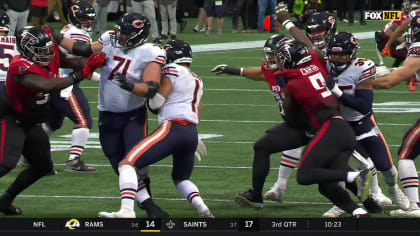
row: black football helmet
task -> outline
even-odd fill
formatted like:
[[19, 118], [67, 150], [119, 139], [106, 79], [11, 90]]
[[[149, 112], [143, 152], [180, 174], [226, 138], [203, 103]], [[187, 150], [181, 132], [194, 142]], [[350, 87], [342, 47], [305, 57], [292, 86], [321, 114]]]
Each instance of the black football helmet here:
[[[327, 52], [328, 59], [331, 66], [330, 72], [333, 76], [337, 76], [347, 68], [357, 57], [357, 50], [360, 46], [358, 39], [352, 34], [347, 32], [340, 32], [335, 35], [331, 40], [328, 45]], [[336, 60], [332, 58], [332, 54], [337, 53], [347, 54], [349, 56], [344, 60]]]
[[295, 68], [304, 63], [308, 62], [312, 60], [312, 56], [310, 54], [309, 50], [306, 45], [302, 42], [297, 40], [290, 40], [288, 41], [287, 41], [281, 45], [277, 52], [278, 68], [281, 69], [291, 69]]
[[10, 21], [10, 19], [6, 12], [0, 9], [0, 31], [7, 33], [5, 34], [7, 35], [9, 31]]
[[306, 23], [305, 30], [307, 36], [317, 48], [322, 49], [326, 47], [328, 43], [334, 35], [336, 31], [337, 26], [335, 17], [327, 13], [320, 12], [316, 12], [309, 15]]
[[133, 12], [131, 13], [127, 13], [122, 16], [117, 22], [115, 26], [114, 31], [113, 40], [111, 40], [113, 46], [122, 48], [127, 49], [133, 48], [138, 46], [142, 44], [146, 41], [148, 37], [151, 24], [149, 20], [144, 16], [138, 13]]
[[31, 26], [27, 26], [20, 30], [19, 31], [17, 37], [17, 46], [18, 50], [23, 56], [36, 63], [42, 66], [47, 66], [54, 57], [55, 57], [54, 44], [49, 34], [46, 33], [43, 29], [36, 27]]
[[70, 5], [68, 17], [71, 24], [91, 34], [93, 32], [93, 28], [94, 20], [96, 15], [94, 9], [90, 3], [86, 1], [77, 1]]
[[192, 63], [192, 51], [190, 45], [186, 42], [182, 40], [171, 40], [163, 47], [166, 51], [167, 62], [170, 63], [175, 63], [179, 64], [184, 63]]
[[277, 60], [277, 51], [284, 42], [291, 40], [289, 37], [282, 35], [276, 34], [267, 39], [264, 45], [264, 51], [267, 69], [274, 70], [278, 69]]

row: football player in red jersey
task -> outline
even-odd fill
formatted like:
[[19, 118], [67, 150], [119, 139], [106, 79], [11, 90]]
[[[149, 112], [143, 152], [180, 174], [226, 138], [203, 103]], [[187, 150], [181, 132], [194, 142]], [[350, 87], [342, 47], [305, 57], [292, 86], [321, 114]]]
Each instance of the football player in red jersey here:
[[[20, 31], [17, 38], [18, 49], [21, 55], [15, 56], [10, 64], [6, 84], [5, 92], [1, 98], [0, 103], [0, 177], [11, 171], [16, 165], [21, 154], [25, 156], [29, 163], [28, 167], [23, 170], [12, 184], [0, 198], [0, 211], [7, 215], [21, 215], [21, 210], [12, 204], [15, 197], [25, 189], [52, 170], [53, 166], [51, 159], [49, 138], [40, 125], [47, 118], [49, 103], [49, 93], [79, 82], [83, 79], [81, 71], [76, 71], [64, 78], [56, 78], [60, 64], [58, 45], [52, 40], [51, 35], [41, 28], [29, 27]], [[83, 67], [83, 62], [76, 64], [69, 63], [68, 66], [74, 66]]]
[[[356, 142], [354, 133], [348, 123], [343, 119], [338, 110], [338, 100], [326, 86], [327, 71], [322, 58], [309, 51], [305, 44], [296, 40], [284, 42], [277, 53], [279, 70], [276, 74], [276, 79], [279, 86], [284, 88], [283, 117], [285, 121], [279, 128], [283, 134], [277, 143], [279, 149], [286, 150], [305, 145], [305, 149], [301, 158], [297, 175], [297, 182], [303, 185], [318, 184], [320, 193], [327, 197], [332, 202], [355, 217], [362, 217], [368, 215], [367, 211], [357, 205], [350, 197], [346, 190], [339, 186], [338, 181], [344, 181], [353, 182], [360, 176], [361, 172], [347, 172], [348, 159], [355, 147]], [[269, 171], [270, 159], [265, 156], [255, 156], [253, 164], [253, 188], [242, 194], [237, 194], [236, 199], [239, 203], [248, 204], [256, 208], [263, 208], [262, 189]]]

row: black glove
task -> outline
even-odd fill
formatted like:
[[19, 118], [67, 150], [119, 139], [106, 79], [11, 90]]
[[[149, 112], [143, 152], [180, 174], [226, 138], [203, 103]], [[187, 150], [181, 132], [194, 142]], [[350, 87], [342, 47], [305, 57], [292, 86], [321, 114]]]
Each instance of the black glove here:
[[113, 80], [114, 80], [118, 81], [119, 85], [121, 88], [126, 90], [130, 92], [132, 92], [134, 88], [134, 83], [129, 82], [123, 74], [119, 73], [115, 73], [113, 76]]
[[334, 87], [336, 82], [333, 77], [329, 76], [326, 81], [326, 85], [329, 90], [332, 90]]
[[70, 76], [73, 80], [73, 84], [76, 84], [80, 82], [84, 79], [83, 76], [83, 74], [81, 70], [75, 70], [69, 74], [69, 78]]
[[242, 68], [240, 68], [229, 66], [225, 64], [220, 64], [222, 65], [218, 65], [212, 69], [212, 72], [215, 72], [217, 74], [225, 73], [235, 75], [242, 75]]

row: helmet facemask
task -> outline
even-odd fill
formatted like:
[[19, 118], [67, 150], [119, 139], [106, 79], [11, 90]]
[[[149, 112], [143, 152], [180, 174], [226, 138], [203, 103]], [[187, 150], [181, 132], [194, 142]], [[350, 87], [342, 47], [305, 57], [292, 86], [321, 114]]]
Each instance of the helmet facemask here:
[[93, 33], [93, 29], [95, 14], [88, 14], [88, 16], [84, 17], [82, 17], [78, 19], [80, 23], [80, 28], [85, 31], [91, 35]]
[[308, 33], [308, 36], [313, 44], [314, 44], [314, 46], [320, 49], [322, 49], [326, 47], [327, 43], [327, 36], [328, 30], [324, 28], [317, 26], [313, 26], [315, 27], [308, 26], [309, 30], [310, 28], [310, 33]]
[[337, 76], [347, 69], [348, 67], [356, 57], [354, 52], [348, 53], [350, 52], [330, 52], [328, 56], [328, 60], [329, 60], [331, 66], [331, 70], [330, 72], [333, 76]]
[[266, 61], [267, 69], [272, 70], [276, 70], [278, 69], [277, 60], [277, 52], [268, 47], [264, 47], [265, 61]]
[[54, 45], [52, 41], [49, 41], [46, 46], [40, 47], [31, 46], [26, 48], [29, 53], [25, 56], [29, 58], [34, 62], [42, 66], [48, 66], [52, 59], [55, 58]]

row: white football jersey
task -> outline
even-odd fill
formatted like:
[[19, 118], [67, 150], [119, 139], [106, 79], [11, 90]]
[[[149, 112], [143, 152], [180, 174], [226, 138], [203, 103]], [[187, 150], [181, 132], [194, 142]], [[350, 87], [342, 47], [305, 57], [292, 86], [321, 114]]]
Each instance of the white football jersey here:
[[120, 48], [114, 47], [111, 43], [113, 31], [107, 31], [100, 37], [99, 41], [103, 46], [103, 51], [106, 55], [105, 64], [102, 68], [100, 79], [99, 98], [99, 103], [98, 108], [100, 111], [121, 112], [128, 112], [143, 106], [146, 98], [135, 95], [130, 92], [120, 88], [118, 82], [112, 80], [112, 74], [118, 72], [126, 76], [127, 80], [134, 83], [143, 82], [143, 73], [147, 64], [154, 62], [165, 66], [166, 58], [166, 52], [159, 46], [147, 43], [132, 49], [126, 50]]
[[[408, 50], [407, 57], [420, 57], [420, 42], [416, 42], [416, 43], [411, 44], [409, 49]], [[417, 80], [420, 81], [420, 71], [416, 71], [415, 75]]]
[[[349, 95], [354, 96], [356, 88], [360, 83], [368, 79], [375, 77], [376, 71], [376, 67], [374, 62], [368, 59], [357, 58], [350, 66], [337, 77], [333, 77], [338, 83], [339, 87], [345, 94]], [[347, 121], [358, 121], [370, 114], [364, 115], [352, 108], [344, 105], [340, 102], [340, 110], [342, 114]], [[327, 62], [327, 67], [330, 71], [330, 64], [331, 63]]]
[[[83, 30], [71, 24], [67, 24], [69, 25], [64, 26], [61, 31], [60, 33], [63, 38], [67, 38], [83, 42], [90, 44], [91, 42], [91, 38], [90, 34]], [[74, 69], [66, 68], [60, 68], [59, 73], [60, 71], [60, 76], [65, 77], [69, 75], [73, 70]], [[60, 46], [59, 48], [62, 53], [68, 54], [68, 56], [73, 56], [73, 55], [69, 53], [66, 49]]]
[[9, 69], [9, 64], [12, 60], [14, 56], [21, 54], [17, 51], [16, 40], [15, 36], [0, 36], [0, 82], [5, 82], [7, 77], [7, 73]]
[[160, 109], [158, 119], [159, 124], [172, 119], [176, 119], [185, 120], [195, 124], [199, 124], [198, 115], [198, 109], [203, 93], [203, 83], [201, 79], [188, 68], [174, 63], [164, 66], [162, 73], [162, 77], [166, 77], [171, 80], [173, 88], [171, 93], [163, 107]]

